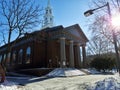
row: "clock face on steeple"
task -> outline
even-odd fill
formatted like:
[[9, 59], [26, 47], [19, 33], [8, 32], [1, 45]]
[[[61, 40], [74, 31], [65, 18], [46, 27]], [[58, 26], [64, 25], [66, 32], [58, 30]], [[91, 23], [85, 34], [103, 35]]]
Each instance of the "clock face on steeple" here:
[[50, 0], [48, 0], [47, 6], [45, 10], [44, 18], [42, 28], [52, 27], [53, 25], [53, 20], [52, 9], [50, 4]]

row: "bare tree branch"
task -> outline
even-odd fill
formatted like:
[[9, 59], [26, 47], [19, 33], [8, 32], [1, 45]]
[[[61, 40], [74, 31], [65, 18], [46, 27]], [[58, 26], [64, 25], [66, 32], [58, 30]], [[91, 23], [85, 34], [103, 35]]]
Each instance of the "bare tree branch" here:
[[[7, 48], [6, 59], [8, 58], [10, 51], [11, 53], [11, 48], [12, 48], [10, 44], [11, 41], [14, 40], [15, 40], [15, 43], [17, 39], [18, 39], [26, 32], [28, 32], [28, 29], [33, 29], [39, 24], [40, 24], [41, 19], [40, 21], [41, 11], [40, 6], [39, 6], [35, 4], [35, 0], [0, 0], [0, 18], [1, 16], [0, 21], [1, 23], [0, 24], [1, 28], [0, 26], [0, 31], [2, 34], [2, 36], [4, 44], [7, 44]], [[16, 36], [12, 36], [15, 32], [16, 34]], [[6, 65], [6, 61], [5, 59], [5, 63]], [[6, 34], [4, 33], [7, 32]]]
[[[92, 38], [92, 42], [91, 40], [92, 44], [92, 47], [95, 51], [97, 53], [109, 51], [109, 49], [114, 50], [113, 47], [113, 40], [112, 31], [113, 29], [116, 30], [116, 29], [112, 27], [114, 26], [111, 26], [107, 20], [104, 19], [108, 17], [109, 16], [105, 16], [106, 14], [103, 15], [104, 11], [105, 13], [107, 12], [108, 14], [108, 10], [104, 8], [100, 8], [102, 9], [101, 11], [97, 10], [100, 12], [95, 15], [95, 20], [93, 24], [91, 24], [89, 29], [92, 31], [92, 36], [93, 34]], [[120, 0], [113, 0], [109, 1], [111, 11], [112, 15], [113, 15], [119, 12], [120, 14]], [[96, 0], [98, 1], [93, 1], [93, 5], [94, 3], [95, 8], [105, 5], [108, 1], [109, 0]], [[117, 47], [120, 47], [120, 31], [115, 31], [115, 34], [117, 35], [117, 42], [119, 46]], [[100, 46], [101, 44], [102, 46], [102, 47]], [[103, 41], [100, 41], [101, 40]]]

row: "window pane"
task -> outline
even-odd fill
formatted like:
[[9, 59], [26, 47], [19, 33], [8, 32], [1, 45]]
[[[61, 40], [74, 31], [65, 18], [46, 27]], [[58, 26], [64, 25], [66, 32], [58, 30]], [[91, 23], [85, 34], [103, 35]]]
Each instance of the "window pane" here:
[[31, 48], [29, 46], [26, 51], [26, 63], [25, 61], [26, 64], [30, 63], [31, 50]]
[[3, 62], [5, 62], [6, 56], [6, 54], [4, 54]]
[[10, 57], [11, 53], [8, 53], [7, 60], [6, 58], [6, 62], [9, 66], [10, 62]]
[[19, 52], [18, 57], [18, 64], [22, 64], [23, 55], [23, 51], [22, 48]]
[[14, 51], [12, 55], [12, 64], [15, 64], [16, 62], [16, 51]]

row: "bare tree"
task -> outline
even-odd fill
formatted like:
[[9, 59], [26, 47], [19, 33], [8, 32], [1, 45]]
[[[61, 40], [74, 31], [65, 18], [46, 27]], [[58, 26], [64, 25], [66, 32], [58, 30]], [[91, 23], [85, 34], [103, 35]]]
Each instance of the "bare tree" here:
[[40, 14], [40, 10], [39, 6], [35, 6], [34, 2], [35, 3], [33, 0], [1, 0], [0, 3], [0, 11], [2, 19], [0, 19], [1, 21], [1, 30], [5, 32], [3, 33], [8, 33], [8, 38], [6, 42], [9, 43], [10, 43], [11, 39], [13, 33], [16, 33], [17, 34], [16, 38], [13, 39], [17, 39], [18, 38], [28, 30], [32, 29], [37, 25], [40, 23], [40, 19], [39, 18]]
[[40, 24], [40, 20], [41, 10], [39, 6], [40, 5], [36, 5], [35, 0], [0, 0], [0, 18], [1, 16], [0, 21], [0, 32], [2, 35], [3, 40], [4, 44], [7, 44], [8, 46], [6, 58], [8, 55], [8, 54], [11, 50], [10, 42], [13, 40], [17, 40], [19, 38], [23, 35], [24, 35], [24, 33], [28, 32], [39, 24]]
[[[91, 43], [93, 44], [91, 48], [94, 46], [94, 48], [98, 49], [100, 50], [94, 50], [97, 52], [95, 53], [103, 52], [103, 50], [104, 50], [105, 50], [104, 53], [105, 52], [111, 50], [113, 51], [114, 49], [112, 48], [114, 48], [113, 44], [112, 31], [114, 28], [115, 32], [115, 33], [117, 37], [117, 43], [120, 47], [120, 33], [119, 35], [120, 31], [115, 29], [117, 29], [117, 28], [111, 25], [110, 26], [109, 16], [108, 12], [107, 7], [105, 7], [98, 10], [98, 12], [96, 11], [97, 13], [93, 14], [95, 15], [94, 22], [90, 25], [89, 29], [90, 29], [92, 33], [92, 37], [91, 41], [92, 39]], [[113, 15], [117, 13], [120, 13], [120, 1], [118, 0], [110, 0], [109, 3], [110, 4], [111, 14]], [[98, 1], [93, 1], [93, 4], [95, 6], [91, 8], [96, 8], [104, 5], [109, 1], [107, 0], [96, 0]], [[95, 45], [99, 46], [99, 48], [98, 47], [95, 47], [97, 46]], [[101, 43], [101, 44], [98, 43], [102, 42]], [[104, 46], [104, 49], [103, 49], [103, 48]], [[101, 50], [100, 48], [101, 47]]]
[[101, 54], [111, 52], [113, 49], [113, 41], [110, 27], [108, 23], [107, 22], [107, 21], [104, 16], [96, 16], [95, 21], [90, 25], [89, 30], [90, 30], [92, 34], [90, 42], [89, 49], [90, 47], [93, 52], [94, 50], [94, 54], [101, 55]]
[[[92, 34], [95, 40], [96, 40], [95, 38], [99, 37], [100, 39], [101, 40], [106, 42], [105, 46], [107, 43], [109, 46], [109, 47], [113, 47], [113, 43], [116, 48], [116, 45], [117, 42], [117, 46], [118, 44], [119, 46], [117, 47], [120, 47], [120, 40], [119, 41], [120, 35], [120, 33], [119, 35], [120, 31], [117, 29], [119, 28], [117, 28], [111, 24], [111, 18], [109, 18], [109, 15], [107, 7], [106, 8], [106, 9], [103, 8], [99, 10], [102, 10], [98, 13], [95, 13], [95, 19], [94, 23], [90, 26], [90, 29], [95, 33], [93, 34]], [[117, 15], [120, 14], [120, 1], [118, 0], [110, 0], [109, 2], [110, 6], [111, 16], [114, 16], [116, 13]], [[96, 0], [98, 1], [93, 1], [94, 5], [95, 8], [96, 6], [96, 8], [104, 5], [109, 1], [107, 0]], [[117, 61], [116, 59], [117, 64], [117, 68], [118, 68], [120, 74], [120, 72], [119, 57], [117, 49], [115, 48], [116, 49], [111, 48], [113, 49], [110, 49], [116, 51], [116, 57]], [[118, 41], [116, 42], [113, 42], [113, 40], [116, 41], [114, 40]], [[113, 34], [113, 32], [114, 33], [114, 37]], [[99, 23], [100, 21], [101, 23]], [[104, 17], [106, 18], [103, 18]], [[102, 22], [101, 21], [102, 19]], [[113, 31], [114, 29], [114, 32]]]

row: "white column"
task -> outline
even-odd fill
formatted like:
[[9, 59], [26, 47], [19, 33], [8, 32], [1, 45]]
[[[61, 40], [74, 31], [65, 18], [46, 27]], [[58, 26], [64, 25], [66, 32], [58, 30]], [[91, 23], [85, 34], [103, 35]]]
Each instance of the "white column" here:
[[66, 57], [65, 44], [65, 39], [66, 38], [62, 37], [60, 39], [60, 57], [61, 61], [60, 66], [63, 67], [61, 68], [66, 67]]
[[77, 55], [78, 65], [80, 69], [81, 67], [81, 57], [80, 53], [81, 55], [80, 47], [80, 43], [78, 43], [76, 45], [77, 51]]
[[70, 53], [69, 51], [70, 55], [70, 67], [72, 67], [73, 69], [74, 65], [74, 54], [73, 45], [73, 41], [70, 41], [70, 45], [69, 49]]

